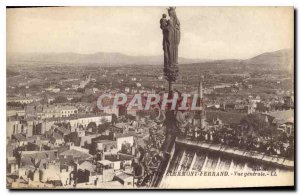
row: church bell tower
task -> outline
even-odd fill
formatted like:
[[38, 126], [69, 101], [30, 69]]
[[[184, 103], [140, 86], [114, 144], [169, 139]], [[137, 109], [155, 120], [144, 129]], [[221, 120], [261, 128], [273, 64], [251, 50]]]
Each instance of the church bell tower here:
[[199, 81], [198, 88], [198, 94], [197, 107], [200, 107], [200, 109], [199, 111], [195, 111], [194, 116], [193, 125], [198, 126], [201, 130], [205, 130], [206, 128], [206, 115], [204, 99], [203, 90], [203, 76], [201, 76]]

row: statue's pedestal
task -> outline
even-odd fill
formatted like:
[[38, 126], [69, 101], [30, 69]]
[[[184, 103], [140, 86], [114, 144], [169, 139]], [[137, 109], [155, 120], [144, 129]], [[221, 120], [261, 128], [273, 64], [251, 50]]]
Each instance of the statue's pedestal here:
[[179, 69], [178, 68], [176, 65], [172, 65], [174, 66], [165, 67], [164, 70], [164, 75], [167, 81], [171, 82], [175, 82], [178, 76]]

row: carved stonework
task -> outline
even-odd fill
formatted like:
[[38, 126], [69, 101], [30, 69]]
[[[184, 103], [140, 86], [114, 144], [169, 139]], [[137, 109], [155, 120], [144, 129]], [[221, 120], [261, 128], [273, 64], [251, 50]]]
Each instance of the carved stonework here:
[[166, 18], [166, 14], [163, 14], [163, 15], [160, 21], [160, 28], [162, 29], [163, 33], [163, 40], [164, 60], [164, 74], [167, 80], [171, 82], [175, 82], [177, 78], [178, 74], [178, 46], [180, 42], [180, 23], [178, 18], [177, 17], [174, 7], [170, 7], [168, 10], [169, 19]]
[[178, 74], [179, 71], [177, 66], [170, 66], [172, 67], [168, 67], [164, 68], [164, 75], [166, 80], [170, 82], [175, 82], [177, 80]]

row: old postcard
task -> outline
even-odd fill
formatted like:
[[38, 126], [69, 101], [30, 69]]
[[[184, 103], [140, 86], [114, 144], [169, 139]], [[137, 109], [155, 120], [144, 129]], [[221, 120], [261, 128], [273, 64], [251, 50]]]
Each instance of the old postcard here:
[[38, 7], [7, 8], [7, 57], [6, 73], [7, 77], [6, 112], [6, 184], [8, 189], [186, 189], [294, 186], [294, 145], [294, 7], [166, 7]]

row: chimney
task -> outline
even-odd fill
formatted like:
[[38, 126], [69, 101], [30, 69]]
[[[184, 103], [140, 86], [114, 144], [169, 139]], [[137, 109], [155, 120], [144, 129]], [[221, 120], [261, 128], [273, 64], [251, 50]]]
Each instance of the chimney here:
[[78, 165], [79, 163], [79, 162], [78, 158], [75, 158], [74, 163]]
[[134, 154], [135, 156], [135, 146], [133, 146], [131, 151], [133, 156]]

